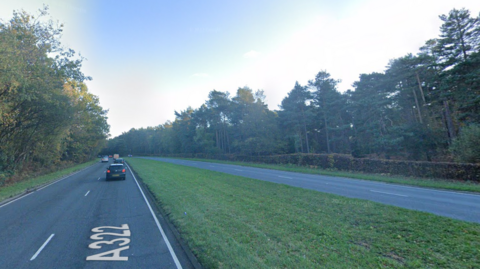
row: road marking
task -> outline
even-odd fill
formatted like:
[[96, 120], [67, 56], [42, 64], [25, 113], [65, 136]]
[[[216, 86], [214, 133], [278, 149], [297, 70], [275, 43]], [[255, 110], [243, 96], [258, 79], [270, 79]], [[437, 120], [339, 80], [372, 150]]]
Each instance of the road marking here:
[[[157, 218], [153, 211], [153, 210], [148, 201], [136, 178], [131, 169], [129, 168], [129, 170], [135, 181], [150, 211], [161, 234], [174, 261], [177, 267], [177, 269], [182, 269], [182, 267], [166, 235]], [[127, 167], [129, 167], [129, 166], [127, 163]]]
[[89, 194], [90, 190], [86, 192], [88, 193], [85, 194], [85, 197]]
[[292, 177], [280, 176], [277, 177], [289, 179], [294, 179]]
[[0, 205], [0, 209], [1, 208], [7, 205], [24, 198], [34, 193], [52, 185], [68, 178], [89, 168], [94, 165], [92, 165], [90, 166], [73, 173], [69, 175], [67, 175], [53, 182], [46, 185], [27, 194], [20, 196], [19, 197], [12, 200], [11, 201], [4, 204]]
[[410, 197], [407, 195], [398, 194], [386, 192], [371, 190], [370, 190], [371, 192], [385, 194], [389, 195], [393, 195], [403, 197]]
[[53, 233], [37, 251], [32, 257], [30, 260], [31, 261], [35, 259], [45, 247], [53, 237], [54, 235]]
[[[92, 255], [87, 257], [86, 260], [97, 261], [128, 261], [128, 256], [126, 257], [121, 257], [120, 255], [121, 251], [128, 249], [129, 249], [129, 245], [124, 247], [105, 252], [94, 255]], [[112, 256], [108, 256], [111, 254], [112, 254]]]
[[239, 169], [234, 169], [234, 170], [239, 171], [244, 171]]
[[18, 198], [11, 201], [0, 206], [0, 208], [1, 208], [16, 201], [28, 196], [34, 193], [35, 192], [31, 192], [31, 193], [24, 195]]
[[100, 176], [99, 178], [96, 180], [100, 180]]
[[462, 195], [478, 197], [480, 196], [479, 194], [471, 193], [465, 193], [460, 191], [450, 190], [437, 190], [428, 188], [414, 187], [404, 185], [400, 185], [394, 184], [402, 188], [408, 188], [416, 190], [425, 190], [433, 192], [438, 192], [450, 194], [457, 195], [455, 194]]

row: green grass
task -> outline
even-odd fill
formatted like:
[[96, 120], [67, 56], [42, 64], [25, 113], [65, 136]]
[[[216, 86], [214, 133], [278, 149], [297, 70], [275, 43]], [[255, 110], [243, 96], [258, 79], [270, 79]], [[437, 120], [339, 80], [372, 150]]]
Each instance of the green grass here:
[[229, 164], [252, 167], [303, 173], [325, 175], [337, 177], [344, 177], [358, 179], [391, 183], [414, 186], [450, 190], [474, 192], [480, 192], [480, 184], [475, 182], [436, 179], [420, 178], [406, 177], [390, 175], [368, 174], [329, 170], [315, 169], [291, 164], [285, 165], [277, 165], [227, 161], [204, 159], [184, 159], [186, 160], [199, 161], [217, 163]]
[[142, 159], [129, 158], [128, 162], [153, 192], [159, 203], [205, 268], [475, 268], [480, 266], [480, 225], [357, 199], [353, 199], [211, 171]]
[[93, 164], [94, 163], [98, 162], [98, 160], [93, 160], [82, 164], [78, 165], [62, 170], [52, 173], [41, 176], [20, 181], [11, 185], [3, 186], [5, 187], [0, 187], [0, 202], [6, 199], [24, 192], [28, 189], [34, 188], [43, 184], [45, 184], [60, 178], [64, 176], [74, 172], [80, 170]]

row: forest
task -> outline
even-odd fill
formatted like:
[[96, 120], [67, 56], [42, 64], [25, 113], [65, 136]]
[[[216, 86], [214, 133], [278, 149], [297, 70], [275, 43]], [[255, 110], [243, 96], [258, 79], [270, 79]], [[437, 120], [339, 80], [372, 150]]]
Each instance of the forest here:
[[277, 110], [270, 110], [265, 103], [265, 96], [262, 90], [254, 91], [247, 87], [238, 88], [234, 96], [222, 91], [212, 90], [204, 104], [197, 108], [189, 107], [181, 111], [175, 111], [175, 120], [153, 127], [132, 129], [108, 141], [108, 146], [101, 151], [105, 154], [114, 153], [140, 155], [147, 154], [164, 155], [184, 153], [231, 154], [250, 156], [301, 153], [329, 153], [346, 154], [358, 158], [366, 157], [381, 159], [476, 163], [480, 161], [480, 16], [472, 16], [468, 9], [453, 9], [448, 14], [438, 16], [442, 23], [438, 37], [426, 41], [417, 54], [411, 53], [390, 61], [382, 73], [361, 74], [350, 90], [342, 93], [337, 90], [338, 79], [332, 77], [326, 70], [322, 70], [304, 86], [296, 82]]
[[105, 146], [109, 131], [107, 120], [107, 111], [100, 106], [98, 97], [89, 93], [84, 81], [90, 79], [80, 71], [83, 58], [77, 55], [73, 50], [62, 47], [59, 40], [62, 33], [62, 26], [44, 18], [49, 14], [46, 6], [36, 17], [23, 11], [14, 13], [12, 19], [5, 23], [0, 22], [0, 186], [6, 184], [27, 174], [45, 172], [90, 160]]

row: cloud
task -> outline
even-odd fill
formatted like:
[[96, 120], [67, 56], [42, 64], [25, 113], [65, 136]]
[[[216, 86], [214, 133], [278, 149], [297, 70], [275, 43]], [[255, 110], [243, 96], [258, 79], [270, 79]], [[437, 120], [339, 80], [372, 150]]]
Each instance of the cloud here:
[[243, 55], [244, 58], [251, 59], [257, 58], [261, 53], [254, 50], [252, 50], [248, 52]]
[[204, 78], [209, 77], [209, 74], [205, 73], [196, 73], [191, 76], [196, 77]]

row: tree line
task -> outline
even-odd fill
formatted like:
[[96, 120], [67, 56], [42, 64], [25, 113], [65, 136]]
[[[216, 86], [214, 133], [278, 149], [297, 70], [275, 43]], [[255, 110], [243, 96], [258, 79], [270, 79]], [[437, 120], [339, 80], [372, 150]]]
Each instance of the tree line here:
[[100, 106], [98, 97], [89, 93], [84, 81], [90, 79], [81, 72], [82, 58], [77, 56], [73, 50], [63, 48], [59, 40], [62, 32], [62, 26], [50, 21], [45, 22], [44, 18], [48, 15], [48, 8], [44, 7], [36, 17], [23, 11], [14, 11], [12, 19], [6, 23], [0, 22], [0, 186], [11, 176], [30, 170], [38, 170], [51, 168], [60, 164], [83, 162], [90, 159], [105, 147], [109, 128], [106, 115], [107, 111]]
[[132, 129], [109, 141], [103, 153], [114, 152], [122, 154], [160, 154], [193, 153], [261, 155], [297, 153], [331, 153], [350, 154], [356, 157], [371, 157], [434, 161], [454, 160], [465, 162], [480, 162], [480, 110], [480, 17], [473, 17], [467, 9], [453, 9], [446, 15], [439, 16], [442, 22], [439, 36], [425, 42], [417, 54], [410, 54], [391, 60], [383, 73], [361, 74], [350, 90], [341, 94], [337, 87], [339, 82], [324, 69], [305, 85], [297, 83], [283, 100], [278, 111], [268, 110], [262, 90], [254, 91], [247, 87], [238, 88], [235, 97], [226, 92], [212, 90], [204, 104], [195, 109], [190, 107], [182, 111], [175, 111], [175, 119], [155, 127]]

